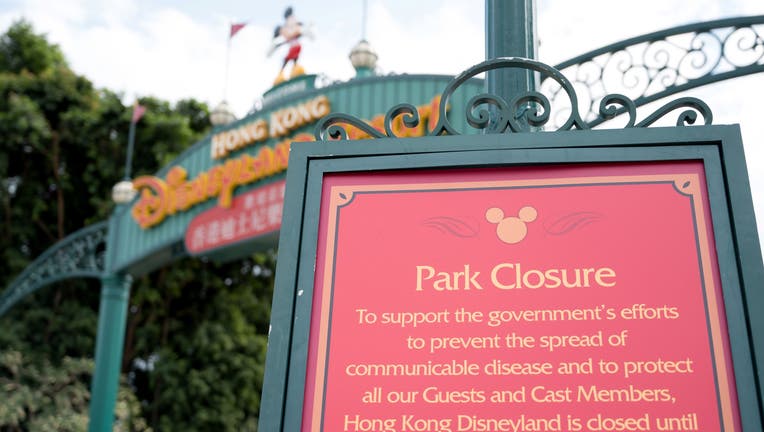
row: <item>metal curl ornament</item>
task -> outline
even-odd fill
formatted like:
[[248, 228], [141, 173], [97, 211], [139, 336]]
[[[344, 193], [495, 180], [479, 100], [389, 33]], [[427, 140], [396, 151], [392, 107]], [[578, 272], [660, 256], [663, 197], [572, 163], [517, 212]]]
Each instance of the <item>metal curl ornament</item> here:
[[510, 118], [510, 124], [515, 132], [528, 130], [520, 124], [517, 120], [523, 117], [530, 126], [540, 127], [547, 123], [549, 119], [551, 109], [551, 105], [548, 98], [540, 92], [532, 91], [512, 99], [510, 105], [516, 108], [517, 113], [514, 117]]
[[[579, 99], [574, 86], [558, 69], [535, 60], [510, 57], [488, 60], [471, 67], [451, 80], [442, 93], [439, 104], [437, 124], [428, 132], [428, 136], [461, 135], [451, 123], [447, 109], [451, 97], [461, 85], [478, 75], [495, 69], [512, 68], [531, 70], [554, 82], [552, 100], [539, 91], [526, 91], [514, 96], [508, 101], [498, 95], [483, 93], [472, 96], [468, 101], [464, 113], [466, 122], [470, 127], [480, 130], [488, 130], [492, 133], [519, 133], [544, 130], [555, 113], [552, 109], [553, 102], [564, 93], [567, 97], [566, 116], [562, 124], [554, 130], [585, 130], [627, 112], [628, 118], [625, 128], [648, 127], [679, 108], [690, 108], [679, 114], [676, 125], [683, 126], [694, 124], [700, 114], [705, 124], [710, 124], [713, 117], [709, 106], [697, 98], [687, 97], [681, 98], [663, 105], [637, 124], [637, 109], [641, 102], [620, 93], [607, 94], [600, 98], [595, 118], [587, 122], [583, 120], [579, 112]], [[316, 140], [348, 139], [347, 126], [355, 127], [373, 138], [400, 138], [396, 133], [395, 122], [399, 119], [405, 128], [417, 128], [421, 122], [421, 116], [414, 105], [406, 103], [396, 105], [387, 112], [384, 121], [384, 133], [357, 117], [341, 113], [332, 113], [319, 120], [314, 133]], [[664, 69], [648, 78], [648, 84], [660, 82], [668, 86], [677, 79], [676, 69]], [[611, 65], [614, 56], [604, 62]], [[588, 103], [594, 103], [591, 97], [587, 97]], [[663, 54], [659, 54], [659, 59], [663, 59]]]
[[694, 124], [697, 120], [698, 114], [702, 115], [706, 126], [712, 123], [713, 116], [711, 111], [707, 104], [698, 98], [690, 97], [683, 97], [670, 102], [660, 107], [649, 116], [634, 127], [647, 127], [653, 124], [673, 111], [682, 108], [691, 108], [681, 112], [676, 122], [676, 126], [684, 126]]
[[[452, 125], [447, 114], [446, 108], [452, 95], [463, 83], [480, 74], [492, 70], [508, 68], [517, 68], [535, 71], [559, 84], [570, 100], [571, 112], [566, 121], [559, 130], [569, 129], [575, 127], [582, 129], [586, 128], [585, 124], [579, 115], [577, 107], [578, 101], [576, 93], [570, 81], [558, 70], [544, 63], [530, 59], [514, 57], [503, 57], [485, 61], [466, 70], [453, 79], [442, 93], [439, 109], [439, 120], [433, 130], [433, 135], [455, 135], [459, 134]], [[518, 106], [514, 103], [498, 102], [501, 98], [493, 94], [484, 99], [497, 106]], [[516, 97], [517, 101], [530, 96], [529, 101], [539, 102], [538, 92], [528, 92]], [[502, 116], [502, 120], [511, 124], [513, 115], [507, 116], [505, 111]], [[517, 128], [505, 128], [498, 126], [502, 132], [509, 130], [519, 132]], [[545, 121], [550, 117], [545, 115]], [[473, 107], [471, 103], [467, 106]], [[546, 105], [542, 102], [542, 106]]]
[[467, 123], [474, 128], [479, 129], [483, 129], [489, 126], [491, 119], [491, 114], [487, 106], [493, 106], [495, 109], [495, 115], [497, 118], [497, 131], [502, 132], [507, 128], [501, 124], [508, 124], [506, 119], [511, 116], [509, 106], [504, 100], [493, 95], [482, 93], [472, 97], [468, 102], [465, 111]]
[[[600, 101], [599, 112], [600, 116], [605, 119], [611, 119], [624, 112], [625, 110], [629, 115], [629, 119], [627, 125], [623, 128], [628, 128], [633, 127], [636, 121], [636, 107], [633, 101], [625, 95], [619, 94], [611, 94], [604, 98]], [[621, 105], [621, 108], [616, 108], [615, 104]]]
[[410, 104], [399, 104], [391, 109], [385, 116], [384, 127], [388, 137], [399, 137], [394, 133], [392, 125], [395, 118], [401, 115], [403, 124], [408, 128], [416, 128], [420, 122], [420, 117], [417, 108]]
[[357, 128], [368, 134], [374, 138], [381, 138], [385, 136], [367, 123], [353, 116], [341, 113], [333, 113], [324, 117], [317, 123], [314, 134], [316, 141], [323, 141], [333, 139], [348, 140], [347, 130], [340, 125], [347, 124]]

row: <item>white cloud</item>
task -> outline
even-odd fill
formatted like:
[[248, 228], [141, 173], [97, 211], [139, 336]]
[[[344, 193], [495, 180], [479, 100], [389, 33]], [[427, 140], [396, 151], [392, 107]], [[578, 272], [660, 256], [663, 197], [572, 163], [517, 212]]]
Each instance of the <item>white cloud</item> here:
[[[369, 24], [369, 40], [379, 54], [379, 65], [385, 72], [413, 73], [456, 74], [485, 59], [482, 14], [482, 7], [476, 8], [467, 2], [459, 2], [449, 1], [438, 4], [437, 9], [424, 11], [418, 14], [390, 10], [384, 2], [378, 1], [371, 4], [370, 13], [374, 18]], [[403, 12], [407, 20], [402, 20], [399, 12]]]

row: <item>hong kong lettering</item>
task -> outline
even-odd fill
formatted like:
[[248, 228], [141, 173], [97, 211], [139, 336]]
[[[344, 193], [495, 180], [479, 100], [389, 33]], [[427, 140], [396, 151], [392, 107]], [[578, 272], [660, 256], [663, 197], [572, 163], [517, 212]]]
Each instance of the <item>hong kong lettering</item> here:
[[327, 97], [322, 95], [301, 104], [284, 108], [273, 112], [270, 117], [270, 124], [263, 119], [257, 119], [234, 129], [218, 133], [212, 137], [211, 154], [211, 159], [220, 159], [225, 157], [230, 153], [239, 149], [264, 141], [269, 138], [277, 138], [283, 136], [296, 129], [316, 121], [330, 112], [330, 103]]

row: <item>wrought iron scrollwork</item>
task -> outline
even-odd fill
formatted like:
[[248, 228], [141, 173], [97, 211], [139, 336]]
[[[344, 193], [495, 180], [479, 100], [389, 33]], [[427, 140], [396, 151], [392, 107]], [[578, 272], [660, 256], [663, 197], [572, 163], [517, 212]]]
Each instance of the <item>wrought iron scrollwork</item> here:
[[101, 222], [79, 230], [60, 241], [43, 253], [20, 274], [0, 295], [0, 316], [21, 299], [45, 285], [61, 280], [74, 277], [88, 277], [99, 278], [104, 274], [105, 252], [108, 222]]
[[[537, 73], [548, 82], [554, 82], [556, 87], [551, 90], [552, 98], [541, 92], [529, 91], [514, 96], [508, 101], [498, 95], [483, 93], [473, 96], [468, 103], [464, 114], [467, 125], [478, 130], [489, 129], [491, 133], [523, 132], [532, 130], [529, 126], [539, 130], [583, 130], [592, 128], [592, 121], [586, 122], [579, 112], [579, 98], [574, 85], [558, 69], [535, 60], [509, 57], [487, 60], [468, 69], [453, 79], [441, 94], [437, 124], [427, 134], [432, 136], [445, 135], [459, 135], [463, 133], [454, 127], [447, 108], [454, 93], [462, 84], [482, 73], [504, 68], [515, 68], [529, 70]], [[685, 109], [679, 114], [676, 124], [682, 126], [695, 123], [700, 115], [706, 125], [711, 123], [712, 114], [707, 104], [697, 98], [681, 98], [666, 104], [647, 116], [644, 120], [637, 123], [636, 102], [625, 94], [615, 93], [602, 97], [597, 114], [601, 122], [627, 112], [629, 117], [625, 127], [647, 127], [679, 109]], [[400, 104], [389, 110], [384, 120], [384, 130], [378, 130], [357, 117], [341, 113], [329, 114], [316, 125], [315, 136], [317, 140], [338, 139], [347, 139], [348, 134], [343, 125], [358, 128], [373, 138], [396, 137], [392, 124], [401, 115], [402, 124], [409, 129], [419, 126], [420, 118], [415, 106], [408, 104]], [[554, 119], [559, 119], [560, 112], [565, 112], [561, 122], [554, 126]], [[562, 108], [554, 109], [553, 104], [561, 101]]]
[[[509, 102], [500, 96], [484, 93], [472, 97], [467, 105], [466, 118], [469, 125], [477, 129], [486, 129], [490, 124], [493, 115], [493, 131], [500, 133], [507, 132], [520, 132], [526, 130], [521, 119], [531, 126], [542, 127], [546, 125], [550, 117], [550, 100], [544, 95], [535, 91], [529, 91], [523, 94], [515, 95]], [[442, 95], [439, 107], [439, 120], [430, 135], [456, 135], [460, 134], [453, 126], [446, 109], [453, 94], [462, 84], [482, 73], [503, 68], [514, 68], [531, 70], [557, 82], [567, 95], [573, 106], [577, 105], [577, 96], [571, 84], [564, 75], [554, 68], [538, 61], [521, 58], [498, 58], [485, 61], [468, 69], [453, 79], [447, 86]], [[574, 109], [558, 130], [567, 130], [575, 127], [582, 129], [587, 127]]]
[[[607, 120], [609, 116], [602, 116], [601, 102], [613, 94], [620, 93], [633, 100], [637, 107], [683, 91], [727, 79], [764, 71], [764, 16], [749, 17], [718, 20], [681, 26], [628, 39], [584, 54], [557, 65], [557, 69], [569, 76], [580, 98], [578, 108], [586, 122], [592, 127], [596, 126]], [[550, 94], [553, 102], [559, 97], [564, 98], [555, 82], [547, 80], [541, 84], [542, 92]], [[613, 113], [620, 114], [628, 111], [629, 105], [619, 103], [622, 107]], [[554, 112], [553, 117], [564, 116], [567, 111], [563, 109], [562, 114]]]
[[[589, 52], [553, 67], [533, 60], [517, 58], [492, 59], [469, 68], [450, 82], [443, 93], [439, 108], [439, 121], [429, 135], [457, 135], [465, 132], [455, 130], [446, 110], [450, 98], [459, 86], [481, 73], [503, 68], [521, 68], [539, 73], [541, 80], [540, 91], [516, 95], [507, 101], [497, 95], [481, 94], [473, 96], [464, 115], [467, 123], [472, 128], [504, 133], [534, 130], [556, 130], [589, 129], [622, 114], [627, 116], [624, 127], [647, 127], [681, 109], [675, 124], [682, 126], [696, 123], [700, 115], [703, 124], [710, 124], [713, 117], [708, 105], [696, 98], [683, 97], [663, 105], [638, 122], [636, 108], [677, 93], [715, 82], [764, 71], [764, 15], [718, 20], [681, 26], [632, 38]], [[358, 127], [372, 137], [395, 137], [391, 125], [396, 116], [403, 115], [403, 125], [416, 128], [420, 119], [411, 105], [399, 105], [389, 111], [385, 120], [385, 130], [375, 129], [360, 119], [344, 114], [331, 114], [316, 126], [315, 139], [347, 138], [342, 124]]]

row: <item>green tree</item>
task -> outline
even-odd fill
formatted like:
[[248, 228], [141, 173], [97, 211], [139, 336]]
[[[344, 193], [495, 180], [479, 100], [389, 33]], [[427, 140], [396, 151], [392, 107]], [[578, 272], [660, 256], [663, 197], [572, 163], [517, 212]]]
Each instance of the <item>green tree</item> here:
[[150, 402], [145, 412], [153, 427], [163, 431], [232, 431], [255, 430], [260, 399], [273, 283], [274, 253], [259, 254], [242, 262], [219, 264], [187, 259], [170, 268], [159, 271], [155, 281], [161, 284], [162, 290], [153, 290], [141, 282], [132, 297], [126, 349], [133, 349], [131, 369], [139, 397]]
[[[137, 279], [133, 284], [123, 361], [124, 383], [120, 391], [120, 406], [134, 421], [117, 423], [122, 430], [142, 430], [141, 414], [155, 430], [212, 431], [254, 430], [256, 426], [272, 291], [274, 253], [258, 254], [242, 261], [223, 264], [187, 259]], [[59, 49], [34, 32], [29, 23], [17, 21], [0, 38], [0, 165], [0, 291], [31, 261], [54, 243], [83, 226], [107, 218], [114, 207], [109, 198], [112, 185], [123, 177], [126, 139], [131, 113], [115, 92], [94, 88], [90, 81], [70, 70]], [[80, 430], [87, 409], [100, 287], [98, 280], [73, 280], [54, 284], [29, 297], [0, 319], [0, 371], [0, 401], [15, 401], [0, 413], [0, 430]], [[149, 109], [138, 125], [133, 172], [137, 174], [154, 173], [210, 130], [207, 105], [190, 99], [174, 104], [148, 97], [139, 101]], [[59, 405], [60, 395], [70, 395], [79, 402]]]
[[[7, 396], [0, 405], [0, 430], [15, 431], [30, 430], [44, 432], [73, 432], [85, 430], [88, 422], [87, 412], [89, 397], [89, 390], [87, 384], [91, 377], [94, 364], [92, 359], [64, 357], [56, 366], [45, 359], [40, 360], [36, 363], [19, 351], [8, 350], [0, 353], [0, 387]], [[116, 423], [119, 430], [144, 431], [150, 430], [141, 415], [141, 407], [137, 399], [124, 385], [119, 393], [116, 412]]]
[[0, 70], [16, 73], [20, 73], [25, 70], [33, 74], [40, 74], [48, 70], [67, 65], [58, 46], [48, 43], [45, 37], [34, 33], [31, 24], [25, 21], [20, 21], [13, 24], [0, 39]]

